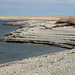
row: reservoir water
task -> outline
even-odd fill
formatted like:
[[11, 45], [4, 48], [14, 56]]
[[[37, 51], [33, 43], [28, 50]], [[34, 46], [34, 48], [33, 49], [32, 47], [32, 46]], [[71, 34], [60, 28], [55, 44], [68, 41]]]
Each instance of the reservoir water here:
[[[28, 44], [14, 43], [4, 43], [0, 42], [0, 64], [6, 63], [9, 62], [17, 60], [20, 60], [26, 58], [37, 56], [51, 53], [56, 52], [67, 50], [68, 49], [56, 47], [47, 45], [38, 45]], [[7, 33], [8, 33], [14, 30], [18, 29], [18, 27], [16, 26], [4, 26], [1, 24], [5, 23], [7, 23], [2, 21], [0, 23], [0, 38], [4, 38], [4, 34]]]

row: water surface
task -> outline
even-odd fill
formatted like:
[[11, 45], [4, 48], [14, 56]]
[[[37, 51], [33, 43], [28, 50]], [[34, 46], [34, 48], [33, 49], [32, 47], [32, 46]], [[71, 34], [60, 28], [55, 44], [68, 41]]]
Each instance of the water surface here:
[[[22, 59], [36, 56], [47, 54], [55, 52], [63, 51], [67, 49], [64, 48], [61, 48], [47, 45], [38, 45], [26, 44], [12, 43], [4, 43], [0, 42], [0, 64], [9, 62]], [[10, 33], [8, 32], [18, 29], [18, 27], [16, 26], [3, 26], [2, 24], [6, 22], [0, 22], [0, 38], [4, 38], [4, 34], [6, 33]]]
[[11, 43], [0, 43], [0, 63], [3, 63], [12, 61], [26, 58], [37, 56], [51, 53], [55, 52], [59, 52], [60, 51], [66, 50], [67, 49], [55, 47], [46, 45], [37, 45], [25, 44]]
[[5, 34], [10, 32], [19, 28], [18, 26], [6, 26], [2, 24], [6, 23], [10, 21], [0, 21], [0, 39], [3, 38], [4, 38]]

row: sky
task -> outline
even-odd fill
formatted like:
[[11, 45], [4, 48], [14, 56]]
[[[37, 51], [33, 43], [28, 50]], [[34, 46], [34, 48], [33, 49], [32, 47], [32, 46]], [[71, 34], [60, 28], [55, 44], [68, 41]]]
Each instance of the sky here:
[[75, 16], [75, 0], [0, 0], [0, 16]]

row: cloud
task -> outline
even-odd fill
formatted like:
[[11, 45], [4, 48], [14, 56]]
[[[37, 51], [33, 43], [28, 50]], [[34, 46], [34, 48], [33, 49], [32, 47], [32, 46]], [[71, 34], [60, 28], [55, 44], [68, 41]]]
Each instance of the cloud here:
[[25, 6], [26, 5], [35, 4], [35, 6], [38, 5], [38, 6], [41, 5], [45, 5], [45, 7], [48, 3], [48, 5], [55, 4], [75, 4], [75, 0], [0, 0], [0, 7], [7, 8], [14, 7], [15, 8], [19, 7], [19, 8], [24, 5]]
[[72, 10], [75, 10], [74, 6], [75, 8], [75, 1], [73, 0], [0, 0], [0, 8], [1, 12], [0, 10], [0, 15], [74, 15], [75, 13], [75, 11]]
[[75, 0], [67, 0], [67, 3], [73, 3], [74, 5], [75, 1]]
[[41, 5], [42, 6], [46, 6], [48, 3], [48, 5], [57, 4], [75, 4], [75, 0], [0, 0], [0, 9], [1, 7], [6, 8], [23, 8], [23, 6], [26, 7], [27, 5], [27, 9], [29, 5], [30, 6], [31, 4], [31, 8], [34, 4], [35, 7]]
[[10, 2], [15, 2], [20, 3], [18, 2], [23, 3], [53, 3], [57, 4], [62, 3], [75, 3], [75, 0], [0, 0], [0, 2], [7, 2], [5, 3]]

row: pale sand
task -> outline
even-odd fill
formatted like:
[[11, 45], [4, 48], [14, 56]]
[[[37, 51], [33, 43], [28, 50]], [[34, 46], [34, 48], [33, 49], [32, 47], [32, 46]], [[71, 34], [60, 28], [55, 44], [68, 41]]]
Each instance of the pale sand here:
[[75, 75], [75, 49], [71, 49], [73, 50], [64, 51], [50, 54], [46, 55], [38, 56], [39, 57], [34, 57], [26, 59], [13, 62], [1, 65], [0, 66], [0, 75]]

